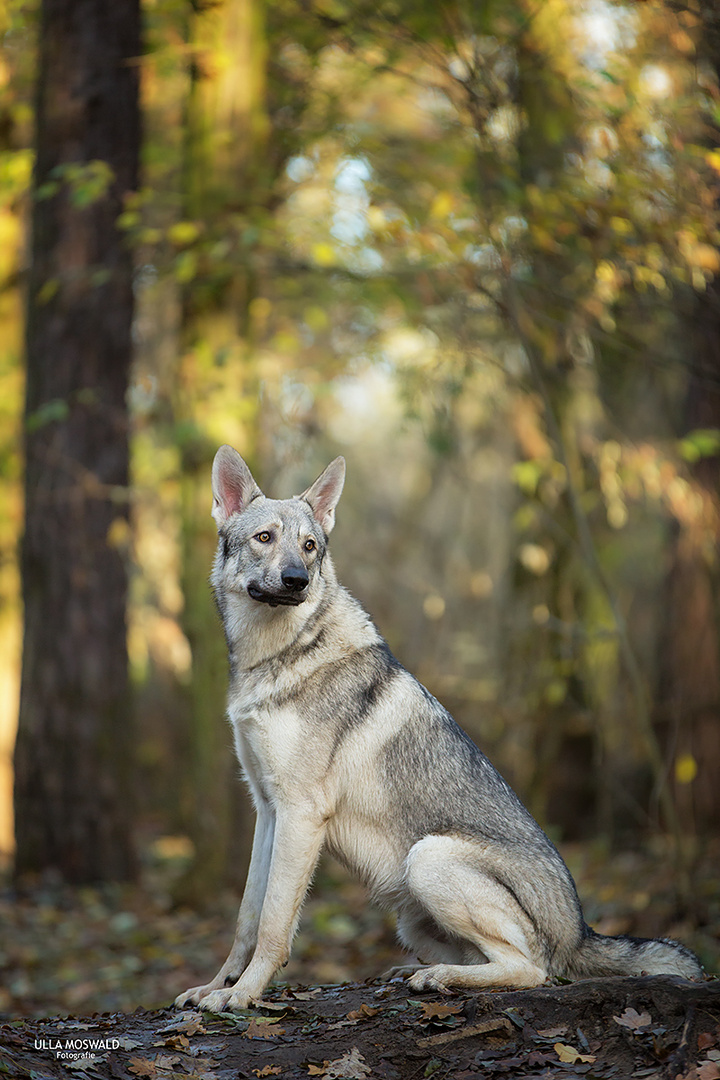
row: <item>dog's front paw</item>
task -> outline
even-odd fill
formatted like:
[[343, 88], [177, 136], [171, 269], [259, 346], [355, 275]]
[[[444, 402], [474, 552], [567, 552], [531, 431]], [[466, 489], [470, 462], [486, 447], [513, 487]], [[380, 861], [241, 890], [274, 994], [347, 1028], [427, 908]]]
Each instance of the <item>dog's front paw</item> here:
[[217, 1013], [239, 1011], [247, 1009], [251, 1002], [251, 997], [240, 988], [231, 987], [215, 990], [203, 997], [199, 1004], [200, 1008], [205, 1011]]
[[191, 988], [180, 994], [176, 998], [174, 1002], [174, 1006], [179, 1009], [191, 1007], [199, 1007], [201, 1002], [210, 994], [223, 985], [217, 976], [210, 983]]
[[411, 975], [409, 980], [409, 984], [412, 989], [417, 991], [430, 990], [449, 996], [452, 992], [442, 979], [446, 978], [444, 965], [433, 965], [435, 966], [421, 968]]

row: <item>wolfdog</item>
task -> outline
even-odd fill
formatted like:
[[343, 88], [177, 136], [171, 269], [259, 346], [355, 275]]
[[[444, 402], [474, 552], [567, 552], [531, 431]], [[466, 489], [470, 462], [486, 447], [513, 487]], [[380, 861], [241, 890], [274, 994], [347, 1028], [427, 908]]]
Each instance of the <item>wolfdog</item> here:
[[338, 582], [327, 547], [346, 473], [344, 459], [338, 456], [302, 495], [279, 501], [264, 496], [240, 455], [227, 444], [218, 450], [212, 471], [213, 515], [219, 532], [211, 581], [227, 641], [230, 667], [228, 709], [237, 754], [254, 801], [256, 821], [250, 865], [231, 952], [212, 982], [184, 991], [175, 1002], [212, 1011], [244, 1009], [259, 996], [288, 957], [300, 910], [323, 846], [365, 882], [375, 900], [396, 910], [399, 939], [421, 962], [406, 969], [412, 989], [535, 987], [547, 978], [669, 973], [697, 980], [703, 971], [694, 954], [674, 941], [601, 936], [585, 924], [573, 879], [556, 849], [496, 769], [433, 696], [395, 659], [365, 610]]

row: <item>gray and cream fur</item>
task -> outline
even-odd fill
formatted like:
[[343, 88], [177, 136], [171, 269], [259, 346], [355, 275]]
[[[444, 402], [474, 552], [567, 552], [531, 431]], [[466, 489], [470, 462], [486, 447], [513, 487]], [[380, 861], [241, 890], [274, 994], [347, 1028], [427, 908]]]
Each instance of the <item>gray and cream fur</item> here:
[[211, 579], [227, 640], [230, 662], [228, 709], [235, 745], [257, 812], [251, 861], [231, 952], [213, 981], [179, 995], [177, 1005], [195, 1004], [212, 1011], [241, 1009], [260, 996], [277, 969], [288, 959], [301, 906], [323, 847], [365, 882], [373, 898], [397, 911], [399, 940], [422, 961], [409, 975], [412, 989], [533, 987], [550, 977], [670, 973], [696, 979], [703, 973], [693, 953], [675, 942], [599, 936], [585, 924], [573, 880], [558, 852], [495, 768], [432, 695], [396, 660], [363, 607], [338, 583], [327, 546], [344, 480], [344, 459], [336, 458], [304, 494], [284, 501], [265, 498], [238, 452], [223, 445], [213, 465], [213, 513], [220, 537]]

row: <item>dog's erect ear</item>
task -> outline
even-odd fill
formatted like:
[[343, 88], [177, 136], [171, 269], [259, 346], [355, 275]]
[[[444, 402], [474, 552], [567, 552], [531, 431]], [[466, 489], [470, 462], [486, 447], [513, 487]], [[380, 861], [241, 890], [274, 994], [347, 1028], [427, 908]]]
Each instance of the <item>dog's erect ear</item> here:
[[247, 465], [237, 451], [226, 444], [219, 448], [215, 456], [212, 469], [212, 484], [213, 500], [212, 515], [219, 530], [233, 513], [243, 511], [254, 497], [262, 494]]
[[321, 526], [325, 534], [329, 535], [334, 525], [335, 517], [335, 509], [343, 489], [345, 474], [345, 459], [341, 456], [337, 456], [327, 467], [314, 483], [297, 498], [305, 500], [310, 506], [316, 519]]

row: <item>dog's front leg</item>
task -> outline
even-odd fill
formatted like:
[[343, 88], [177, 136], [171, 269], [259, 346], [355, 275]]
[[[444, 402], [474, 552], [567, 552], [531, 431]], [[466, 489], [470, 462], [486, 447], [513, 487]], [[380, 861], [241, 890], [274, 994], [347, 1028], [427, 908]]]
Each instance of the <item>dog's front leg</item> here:
[[233, 987], [213, 990], [200, 1001], [200, 1008], [215, 1012], [243, 1009], [260, 996], [275, 972], [288, 958], [302, 903], [311, 880], [324, 839], [326, 824], [313, 810], [302, 814], [286, 809], [278, 809], [274, 840], [266, 891], [259, 922], [256, 947], [252, 959]]
[[247, 966], [256, 948], [259, 922], [265, 896], [270, 868], [275, 828], [275, 813], [265, 799], [256, 798], [256, 820], [251, 857], [246, 883], [237, 919], [234, 941], [230, 953], [215, 977], [207, 984], [191, 988], [178, 996], [174, 1004], [180, 1008], [190, 1005], [198, 1005], [208, 994], [227, 986], [233, 986]]

